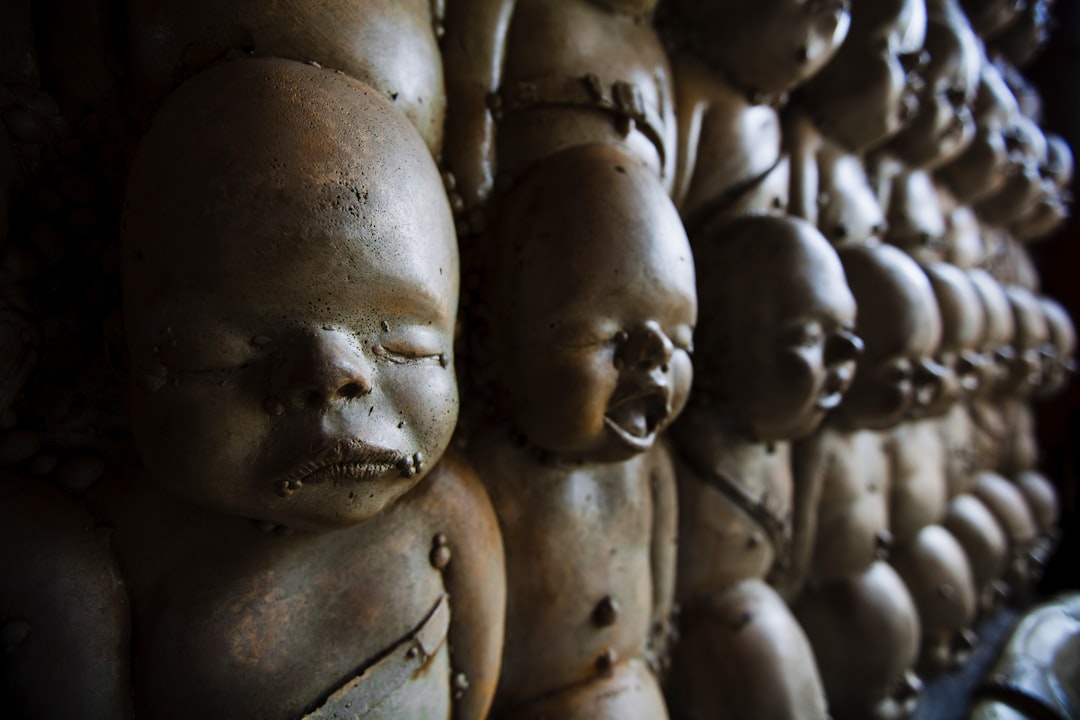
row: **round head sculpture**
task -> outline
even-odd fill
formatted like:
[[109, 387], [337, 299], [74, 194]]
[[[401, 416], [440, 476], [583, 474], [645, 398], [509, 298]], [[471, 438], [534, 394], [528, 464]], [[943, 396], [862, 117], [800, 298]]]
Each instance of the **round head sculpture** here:
[[1006, 129], [1019, 112], [1016, 99], [1006, 84], [999, 71], [984, 57], [982, 61], [978, 89], [972, 110], [976, 125], [975, 137], [964, 151], [955, 158], [938, 169], [938, 175], [961, 203], [971, 203], [1000, 190], [1006, 179], [1009, 155], [1005, 140]]
[[1026, 9], [1007, 26], [993, 41], [993, 47], [1015, 66], [1023, 66], [1029, 63], [1045, 46], [1049, 39], [1053, 21], [1052, 14], [1053, 0], [1029, 0]]
[[981, 397], [994, 393], [999, 384], [1008, 372], [1013, 360], [1013, 351], [1012, 344], [1015, 331], [1015, 323], [1012, 309], [1003, 288], [997, 280], [984, 270], [980, 269], [969, 270], [969, 276], [983, 305], [985, 330], [980, 348], [986, 360], [982, 365], [982, 375], [978, 392]]
[[938, 396], [942, 379], [940, 370], [931, 359], [941, 340], [941, 321], [932, 289], [925, 275], [916, 263], [899, 249], [886, 245], [841, 247], [839, 252], [850, 287], [858, 307], [857, 332], [865, 341], [865, 351], [859, 362], [852, 386], [837, 409], [838, 416], [851, 427], [881, 430], [889, 428], [906, 417], [917, 402], [926, 404]]
[[1011, 225], [1010, 229], [1015, 236], [1025, 242], [1045, 237], [1059, 228], [1069, 216], [1072, 197], [1071, 188], [1074, 167], [1071, 149], [1066, 141], [1058, 135], [1050, 134], [1045, 136], [1046, 150], [1044, 161], [1038, 166], [1041, 177], [1041, 188], [1036, 203]]
[[494, 227], [495, 242], [487, 283], [497, 403], [529, 443], [555, 456], [595, 462], [621, 461], [646, 450], [686, 403], [692, 376], [690, 353], [697, 312], [692, 254], [678, 214], [652, 171], [616, 146], [586, 144], [545, 158], [507, 197]]
[[847, 36], [850, 25], [849, 0], [726, 0], [722, 1], [680, 0], [675, 4], [679, 19], [688, 29], [695, 54], [703, 58], [721, 75], [745, 91], [752, 101], [774, 100], [815, 74], [832, 58]]
[[971, 396], [978, 390], [984, 357], [979, 351], [985, 332], [985, 314], [981, 300], [969, 276], [962, 270], [948, 263], [934, 263], [923, 268], [934, 292], [942, 323], [942, 339], [935, 358], [945, 373], [945, 381], [935, 401], [925, 408], [925, 415], [938, 415], [947, 411], [955, 402]]
[[1013, 344], [1013, 355], [1008, 374], [1003, 380], [1001, 389], [1008, 393], [1025, 398], [1042, 387], [1044, 356], [1051, 338], [1051, 331], [1042, 306], [1037, 297], [1028, 289], [1014, 284], [1004, 288], [1012, 309], [1016, 328]]
[[342, 74], [283, 59], [246, 59], [217, 65], [185, 83], [165, 104], [139, 148], [129, 179], [123, 226], [124, 313], [132, 366], [131, 413], [136, 447], [152, 478], [177, 497], [224, 513], [310, 529], [342, 526], [368, 519], [413, 487], [445, 450], [456, 422], [458, 398], [451, 358], [457, 298], [458, 263], [451, 215], [439, 174], [421, 138], [401, 113], [376, 91]]
[[761, 442], [800, 438], [814, 430], [827, 412], [837, 406], [852, 380], [862, 341], [854, 334], [855, 304], [834, 248], [810, 223], [794, 218], [751, 215], [719, 228], [718, 237], [697, 254], [699, 297], [702, 309], [696, 340], [695, 371], [695, 397], [705, 411], [716, 414], [737, 431]]
[[919, 72], [923, 80], [923, 88], [919, 95], [919, 109], [910, 125], [898, 134], [888, 145], [909, 166], [930, 168], [948, 161], [963, 151], [974, 138], [975, 125], [970, 106], [974, 101], [978, 87], [981, 55], [977, 40], [961, 11], [951, 2], [932, 2], [927, 28], [925, 48], [929, 61]]
[[852, 25], [849, 37], [831, 61], [802, 87], [800, 96], [822, 131], [850, 150], [862, 151], [894, 135], [912, 120], [918, 108], [918, 68], [925, 58], [922, 53], [926, 34], [927, 18], [924, 0], [855, 0], [852, 9]]
[[1058, 302], [1052, 298], [1042, 297], [1040, 301], [1048, 326], [1052, 351], [1044, 360], [1044, 375], [1043, 392], [1047, 395], [1055, 394], [1064, 388], [1076, 371], [1076, 330], [1068, 311]]
[[1020, 217], [1036, 205], [1043, 189], [1042, 169], [1047, 161], [1047, 139], [1036, 122], [1021, 114], [1014, 116], [1004, 133], [1007, 155], [1006, 178], [1000, 188], [975, 204], [974, 209], [981, 219], [993, 225], [1004, 225]]

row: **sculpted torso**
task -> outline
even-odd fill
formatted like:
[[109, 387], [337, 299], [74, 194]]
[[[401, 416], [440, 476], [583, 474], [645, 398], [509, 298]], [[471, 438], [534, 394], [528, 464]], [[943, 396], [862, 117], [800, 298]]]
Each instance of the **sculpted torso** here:
[[827, 238], [835, 244], [864, 242], [882, 232], [885, 226], [885, 215], [878, 198], [870, 183], [862, 158], [822, 134], [805, 115], [793, 110], [784, 123], [792, 148], [791, 187], [791, 213], [815, 224]]
[[[656, 494], [674, 482], [667, 450], [661, 446], [621, 464], [550, 465], [539, 459], [532, 448], [514, 445], [502, 428], [488, 428], [475, 439], [471, 452], [489, 491], [504, 531], [508, 568], [507, 638], [495, 710], [513, 718], [549, 711], [555, 717], [652, 717], [641, 712], [656, 706], [655, 680], [643, 662], [653, 619], [655, 582], [651, 538], [655, 532]], [[624, 692], [626, 671], [637, 677], [638, 691]], [[595, 688], [583, 691], [590, 699], [575, 694], [574, 686], [592, 682]], [[557, 697], [539, 709], [528, 705], [546, 695]]]
[[949, 498], [969, 492], [974, 468], [976, 449], [971, 417], [966, 403], [957, 403], [943, 416], [938, 421], [938, 428], [945, 453], [945, 476]]
[[[674, 114], [671, 73], [666, 54], [648, 18], [619, 13], [587, 0], [572, 0], [556, 3], [539, 0], [522, 0], [515, 5], [506, 41], [506, 52], [500, 89], [501, 105], [498, 132], [498, 173], [513, 177], [535, 161], [566, 147], [594, 142], [620, 143], [655, 170], [670, 188], [674, 158]], [[640, 110], [642, 122], [631, 118]]]
[[934, 418], [904, 423], [890, 433], [890, 449], [894, 465], [894, 479], [890, 497], [890, 529], [898, 545], [910, 540], [924, 526], [940, 522], [944, 515], [947, 498], [947, 488], [944, 475], [947, 450], [939, 432], [938, 422]]
[[[735, 717], [826, 718], [824, 695], [810, 643], [780, 596], [765, 580], [779, 561], [785, 568], [789, 553], [792, 486], [789, 443], [764, 444], [718, 435], [707, 435], [717, 460], [698, 471], [693, 462], [679, 462], [680, 561], [677, 577], [677, 593], [683, 637], [675, 648], [669, 695], [673, 707], [680, 717], [696, 718]], [[693, 435], [695, 429], [692, 422], [680, 429]]]
[[[698, 458], [679, 461], [679, 496], [680, 544], [686, 551], [681, 554], [677, 578], [679, 599], [690, 602], [750, 579], [764, 579], [777, 560], [785, 561], [788, 552], [792, 486], [790, 466], [790, 445], [779, 442], [768, 452], [763, 445], [717, 435], [709, 435], [717, 461], [703, 466]], [[684, 425], [683, 432], [693, 432]]]
[[[120, 483], [100, 491], [111, 495], [109, 519], [116, 527], [114, 541], [130, 592], [137, 600], [134, 617], [135, 655], [140, 674], [135, 685], [137, 710], [149, 717], [297, 717], [315, 710], [356, 675], [369, 673], [348, 698], [325, 706], [343, 711], [345, 702], [366, 710], [364, 717], [397, 717], [403, 712], [421, 710], [424, 717], [449, 717], [450, 707], [448, 624], [453, 608], [441, 570], [431, 563], [436, 535], [443, 534], [452, 557], [468, 518], [447, 516], [446, 508], [465, 508], [460, 499], [478, 490], [439, 468], [407, 498], [385, 513], [357, 527], [330, 533], [312, 533], [260, 527], [256, 522], [222, 517], [216, 523], [134, 484]], [[389, 661], [375, 664], [386, 653]]]
[[701, 62], [687, 55], [675, 57], [673, 62], [678, 81], [676, 86], [679, 130], [679, 159], [674, 197], [692, 233], [694, 224], [705, 219], [714, 220], [719, 212], [728, 217], [753, 212], [778, 212], [787, 207], [789, 178], [788, 162], [781, 152], [781, 131], [779, 113], [769, 104], [754, 104], [737, 88], [720, 80]]
[[828, 426], [817, 436], [808, 441], [816, 446], [815, 461], [808, 471], [821, 473], [822, 483], [810, 577], [821, 582], [839, 579], [863, 572], [891, 542], [888, 526], [887, 498], [890, 469], [882, 435], [874, 431], [844, 432]]

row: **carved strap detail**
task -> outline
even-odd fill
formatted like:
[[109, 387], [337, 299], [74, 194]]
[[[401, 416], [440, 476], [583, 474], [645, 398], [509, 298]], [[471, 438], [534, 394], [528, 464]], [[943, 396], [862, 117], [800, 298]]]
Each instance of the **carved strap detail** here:
[[790, 561], [792, 538], [792, 530], [786, 514], [770, 509], [767, 502], [768, 495], [754, 496], [741, 485], [721, 472], [710, 469], [706, 471], [696, 469], [699, 476], [731, 501], [765, 532], [776, 553], [776, 566], [785, 567]]
[[[411, 677], [425, 666], [446, 641], [449, 629], [450, 613], [448, 598], [444, 593], [421, 624], [374, 662], [346, 680], [312, 711], [301, 716], [301, 720], [335, 720], [343, 717], [358, 718], [363, 717], [387, 698]], [[347, 708], [347, 715], [341, 715], [341, 708]]]
[[545, 78], [527, 81], [515, 81], [499, 89], [496, 118], [501, 114], [548, 106], [579, 107], [613, 114], [616, 130], [625, 137], [635, 128], [655, 145], [663, 169], [666, 155], [662, 129], [664, 125], [660, 111], [646, 100], [636, 85], [621, 80], [606, 84], [596, 74], [590, 73], [580, 77]]

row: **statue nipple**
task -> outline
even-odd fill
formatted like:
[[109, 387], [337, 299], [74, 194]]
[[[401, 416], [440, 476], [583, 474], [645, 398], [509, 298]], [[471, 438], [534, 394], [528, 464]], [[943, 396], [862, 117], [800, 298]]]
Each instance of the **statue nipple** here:
[[591, 616], [593, 624], [598, 627], [607, 627], [612, 625], [616, 622], [620, 609], [618, 603], [609, 594], [598, 602], [595, 607]]
[[442, 533], [439, 533], [433, 538], [432, 549], [429, 555], [429, 560], [432, 566], [438, 570], [443, 570], [449, 563], [451, 559], [451, 553], [446, 535]]

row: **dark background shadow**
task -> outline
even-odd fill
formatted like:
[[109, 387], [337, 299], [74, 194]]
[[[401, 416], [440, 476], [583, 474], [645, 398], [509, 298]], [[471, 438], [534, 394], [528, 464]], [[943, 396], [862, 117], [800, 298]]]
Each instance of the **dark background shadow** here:
[[[1040, 468], [1058, 487], [1062, 503], [1062, 539], [1058, 551], [1048, 567], [1041, 588], [1046, 594], [1080, 586], [1080, 513], [1077, 478], [1080, 474], [1080, 376], [1075, 376], [1066, 391], [1057, 397], [1037, 403], [1039, 441], [1042, 452]], [[1060, 0], [1056, 9], [1058, 25], [1046, 50], [1024, 72], [1042, 92], [1044, 116], [1041, 124], [1045, 130], [1063, 136], [1073, 149], [1074, 156], [1080, 156], [1080, 3], [1075, 0]], [[1069, 311], [1075, 324], [1080, 321], [1080, 208], [1074, 206], [1072, 219], [1054, 236], [1031, 247], [1032, 254], [1041, 275], [1044, 293], [1058, 299]], [[1073, 196], [1080, 199], [1080, 185], [1074, 175]]]

